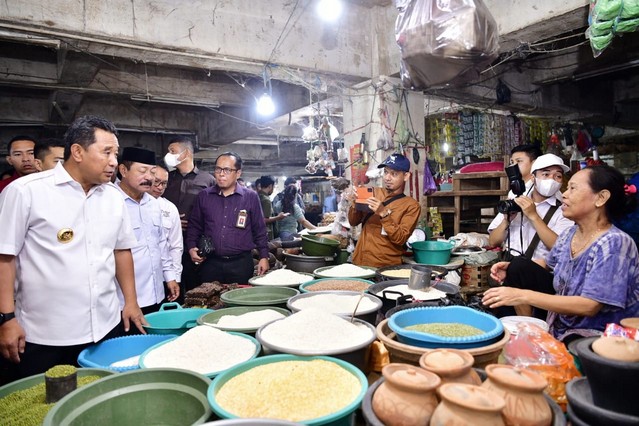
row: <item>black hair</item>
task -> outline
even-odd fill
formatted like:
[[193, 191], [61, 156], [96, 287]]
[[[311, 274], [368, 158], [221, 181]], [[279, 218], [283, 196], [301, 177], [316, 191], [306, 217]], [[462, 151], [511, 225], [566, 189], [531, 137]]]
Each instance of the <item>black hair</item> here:
[[37, 142], [33, 137], [25, 135], [18, 135], [14, 137], [8, 142], [7, 149], [7, 151], [10, 155], [11, 151], [11, 148], [13, 143], [17, 141], [24, 141], [22, 140], [30, 141], [36, 144]]
[[594, 193], [607, 189], [610, 193], [610, 197], [605, 204], [606, 213], [610, 221], [618, 220], [626, 214], [634, 210], [637, 202], [636, 197], [626, 195], [624, 188], [625, 183], [625, 179], [622, 173], [615, 168], [605, 164], [590, 166], [583, 170], [589, 170], [588, 183]]
[[64, 148], [65, 146], [64, 140], [57, 138], [51, 138], [49, 139], [45, 139], [41, 141], [36, 143], [34, 150], [34, 157], [40, 160], [40, 161], [44, 161], [44, 157], [50, 152], [52, 147], [60, 147]]
[[235, 161], [235, 168], [241, 171], [242, 167], [242, 161], [241, 157], [237, 153], [230, 151], [229, 151], [219, 155], [216, 159], [215, 164], [217, 165], [218, 159], [225, 156], [229, 156], [234, 157]]
[[537, 144], [524, 144], [516, 146], [511, 149], [511, 156], [518, 152], [524, 152], [530, 157], [531, 161], [533, 161], [543, 154], [540, 148]]
[[71, 155], [71, 146], [74, 144], [80, 144], [85, 150], [96, 141], [95, 138], [95, 130], [100, 129], [113, 134], [117, 136], [118, 134], [116, 127], [112, 122], [103, 118], [95, 116], [83, 116], [75, 120], [70, 126], [64, 136], [65, 145], [64, 158], [65, 161], [69, 159]]
[[192, 139], [188, 137], [184, 136], [180, 136], [171, 139], [168, 144], [169, 145], [176, 143], [180, 144], [183, 148], [187, 149], [192, 153], [194, 153], [194, 145]]
[[274, 185], [275, 181], [271, 176], [265, 175], [266, 176], [262, 176], [259, 181], [261, 188], [265, 188], [269, 186]]
[[8, 175], [11, 176], [15, 173], [15, 168], [11, 167], [10, 167], [0, 172], [0, 176]]
[[297, 179], [294, 177], [289, 177], [285, 180], [284, 185], [287, 186], [291, 184], [297, 183]]
[[290, 184], [285, 187], [283, 200], [282, 201], [282, 212], [294, 214], [294, 207], [296, 203], [297, 193], [297, 186]]

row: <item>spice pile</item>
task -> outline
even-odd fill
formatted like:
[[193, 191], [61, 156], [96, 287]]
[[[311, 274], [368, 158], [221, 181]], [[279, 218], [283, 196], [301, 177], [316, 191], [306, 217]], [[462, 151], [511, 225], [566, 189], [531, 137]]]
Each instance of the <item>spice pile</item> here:
[[255, 343], [247, 338], [225, 332], [209, 326], [196, 326], [177, 338], [157, 347], [146, 354], [143, 361], [146, 368], [178, 368], [185, 369], [202, 374], [208, 374], [225, 370], [237, 364], [247, 361], [253, 357], [257, 349]]
[[216, 281], [209, 283], [204, 283], [197, 287], [190, 290], [185, 293], [184, 307], [199, 307], [215, 309], [221, 308], [224, 304], [219, 300], [222, 293], [238, 288], [238, 284], [222, 284]]

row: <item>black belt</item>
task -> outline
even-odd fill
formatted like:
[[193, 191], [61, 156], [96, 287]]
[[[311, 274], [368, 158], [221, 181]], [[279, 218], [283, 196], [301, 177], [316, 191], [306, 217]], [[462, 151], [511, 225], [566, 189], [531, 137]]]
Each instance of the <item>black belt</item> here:
[[228, 261], [233, 260], [249, 255], [251, 255], [251, 252], [249, 251], [234, 255], [223, 256], [217, 255], [219, 256], [213, 256], [214, 259], [223, 260]]

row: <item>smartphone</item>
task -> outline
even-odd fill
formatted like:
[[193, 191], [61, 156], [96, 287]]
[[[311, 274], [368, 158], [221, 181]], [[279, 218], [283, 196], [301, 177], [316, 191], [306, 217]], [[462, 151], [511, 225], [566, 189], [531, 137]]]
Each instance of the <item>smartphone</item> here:
[[373, 197], [373, 188], [369, 187], [357, 187], [356, 190], [357, 194], [356, 205], [355, 203], [356, 210], [370, 212], [370, 210], [367, 203], [367, 199]]

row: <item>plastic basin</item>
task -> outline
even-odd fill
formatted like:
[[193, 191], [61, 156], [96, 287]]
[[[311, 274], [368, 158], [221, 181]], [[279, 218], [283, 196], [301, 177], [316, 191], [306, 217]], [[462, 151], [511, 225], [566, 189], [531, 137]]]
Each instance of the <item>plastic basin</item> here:
[[302, 249], [305, 254], [309, 256], [333, 256], [340, 246], [340, 242], [336, 240], [315, 235], [304, 235], [302, 238]]
[[[423, 307], [401, 310], [391, 316], [388, 323], [390, 328], [396, 333], [400, 342], [416, 346], [430, 348], [455, 348], [459, 349], [479, 347], [497, 341], [504, 332], [504, 327], [500, 320], [493, 316], [467, 307], [459, 306], [450, 306], [446, 307]], [[470, 325], [485, 332], [482, 334], [473, 336], [453, 337], [445, 337], [433, 334], [409, 330], [404, 327], [428, 323], [460, 323]]]
[[[368, 387], [368, 383], [365, 375], [352, 365], [347, 362], [331, 357], [321, 356], [303, 357], [292, 355], [280, 354], [274, 355], [266, 356], [244, 363], [226, 371], [215, 378], [208, 389], [208, 400], [215, 413], [223, 419], [233, 419], [238, 417], [221, 407], [216, 400], [216, 394], [230, 379], [251, 369], [262, 365], [287, 361], [311, 361], [315, 359], [321, 359], [336, 363], [350, 373], [356, 376], [361, 385], [361, 390], [355, 399], [344, 408], [332, 414], [312, 419], [303, 420], [298, 423], [311, 426], [322, 425], [329, 425], [333, 426], [342, 425], [353, 425], [352, 419], [354, 411], [359, 407]], [[325, 384], [330, 387], [330, 381]]]
[[449, 263], [452, 249], [454, 246], [452, 243], [439, 241], [420, 241], [412, 244], [412, 249], [414, 254], [414, 258], [417, 263], [435, 265], [444, 265]]
[[48, 414], [43, 422], [45, 426], [62, 425], [86, 426], [105, 425], [172, 425], [201, 424], [208, 420], [212, 413], [206, 397], [210, 379], [198, 374], [176, 369], [151, 369], [133, 371], [113, 375], [83, 387], [61, 399]]
[[[359, 285], [366, 286], [365, 292], [367, 292], [369, 286], [374, 284], [373, 281], [368, 280], [359, 278], [322, 278], [314, 280], [301, 284], [299, 288], [300, 292], [305, 293], [313, 292], [318, 291], [327, 291], [325, 290], [315, 290], [309, 289], [310, 286], [321, 283], [333, 281], [348, 281], [353, 282]], [[358, 291], [348, 287], [347, 283], [345, 284], [343, 289], [335, 289], [329, 291]]]
[[[261, 346], [259, 342], [253, 337], [246, 334], [234, 332], [225, 332], [227, 333], [241, 337], [250, 340], [255, 346], [255, 350], [249, 360], [256, 358], [259, 354], [261, 350]], [[147, 366], [145, 364], [145, 359], [149, 353], [163, 345], [168, 343], [173, 340], [178, 338], [179, 336], [173, 339], [167, 340], [156, 345], [146, 350], [140, 357], [139, 361], [139, 365], [141, 369], [147, 369]], [[204, 375], [210, 378], [214, 377], [227, 369], [223, 369], [225, 370], [212, 371], [205, 374]], [[188, 366], [186, 364], [183, 369], [188, 370]], [[192, 374], [201, 374], [196, 372], [192, 372]], [[241, 361], [238, 363], [245, 362], [246, 361]], [[153, 368], [149, 368], [150, 370], [155, 369]]]
[[272, 310], [280, 313], [285, 316], [290, 315], [290, 311], [286, 309], [269, 306], [240, 306], [236, 307], [232, 307], [220, 309], [204, 315], [198, 319], [198, 325], [209, 325], [224, 331], [233, 331], [241, 333], [252, 334], [254, 335], [257, 330], [262, 324], [258, 326], [248, 328], [219, 326], [217, 324], [221, 317], [226, 315], [237, 316], [253, 312], [265, 310]]
[[183, 334], [191, 328], [197, 325], [197, 319], [201, 316], [214, 310], [203, 308], [183, 308], [177, 303], [173, 302], [163, 304], [158, 312], [145, 315], [145, 318], [150, 325], [144, 327], [148, 334], [172, 334], [176, 335]]
[[136, 356], [140, 355], [149, 348], [161, 342], [175, 338], [175, 334], [156, 335], [148, 334], [146, 335], [136, 335], [120, 337], [106, 340], [102, 342], [84, 349], [78, 356], [78, 364], [83, 367], [100, 368], [121, 372], [139, 369], [138, 365], [127, 367], [111, 367], [112, 363]]
[[220, 300], [228, 306], [273, 306], [286, 308], [286, 304], [289, 298], [300, 293], [297, 289], [288, 287], [275, 287], [263, 286], [261, 287], [241, 288], [228, 291], [224, 293], [220, 296]]
[[[14, 392], [30, 388], [39, 384], [44, 383], [44, 373], [23, 378], [0, 387], [0, 398], [3, 398]], [[77, 377], [95, 376], [106, 377], [115, 374], [114, 371], [100, 368], [77, 368]]]

